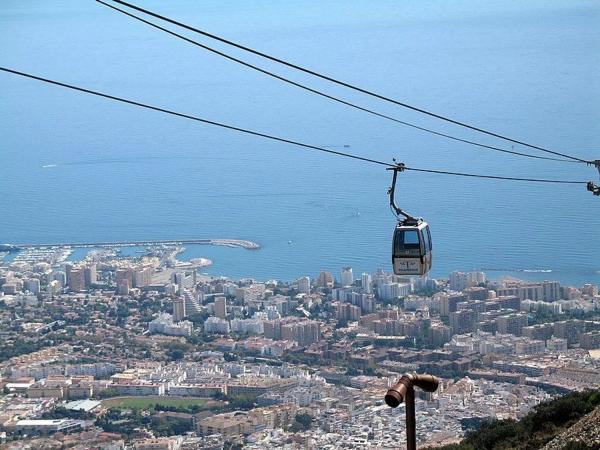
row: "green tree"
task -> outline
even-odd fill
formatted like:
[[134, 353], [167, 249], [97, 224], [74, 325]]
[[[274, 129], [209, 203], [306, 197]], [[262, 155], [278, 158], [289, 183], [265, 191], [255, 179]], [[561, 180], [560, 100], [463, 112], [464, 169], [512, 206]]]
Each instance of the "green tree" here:
[[116, 389], [112, 388], [107, 388], [107, 389], [100, 391], [97, 396], [98, 397], [102, 399], [115, 397], [119, 395], [119, 393]]
[[289, 430], [293, 432], [305, 431], [311, 428], [313, 418], [309, 414], [303, 413], [295, 415], [294, 421]]
[[167, 350], [166, 355], [173, 361], [182, 360], [185, 354], [183, 350], [179, 349], [171, 349]]
[[[461, 444], [450, 446], [442, 447], [443, 450], [503, 450], [507, 449], [524, 450], [537, 449], [542, 447], [551, 440], [577, 421], [600, 405], [600, 390], [577, 393], [573, 393], [538, 405], [520, 421], [506, 420], [483, 422], [477, 430], [469, 432]], [[589, 450], [587, 446], [578, 442], [571, 442], [566, 448], [573, 450]]]
[[192, 421], [180, 418], [170, 417], [153, 417], [149, 425], [150, 428], [159, 436], [164, 436], [181, 435], [192, 430]]

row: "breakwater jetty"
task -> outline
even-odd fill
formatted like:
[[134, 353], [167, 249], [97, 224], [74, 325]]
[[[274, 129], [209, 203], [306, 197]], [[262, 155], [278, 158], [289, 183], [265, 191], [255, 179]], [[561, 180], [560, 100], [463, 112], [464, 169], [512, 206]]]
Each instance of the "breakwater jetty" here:
[[190, 245], [210, 245], [243, 248], [249, 250], [256, 250], [260, 249], [259, 244], [248, 240], [232, 239], [172, 239], [168, 240], [154, 240], [132, 241], [102, 242], [89, 242], [85, 243], [77, 242], [48, 243], [40, 244], [0, 244], [0, 251], [17, 251], [30, 249], [53, 248], [93, 248], [97, 247], [106, 248], [133, 247], [145, 247], [163, 245], [173, 246]]

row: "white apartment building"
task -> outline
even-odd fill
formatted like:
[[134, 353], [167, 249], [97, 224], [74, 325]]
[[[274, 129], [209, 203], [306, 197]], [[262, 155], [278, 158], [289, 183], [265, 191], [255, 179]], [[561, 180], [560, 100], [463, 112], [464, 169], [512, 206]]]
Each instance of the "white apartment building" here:
[[371, 287], [372, 282], [372, 278], [370, 274], [368, 273], [363, 273], [361, 276], [361, 285], [364, 292], [364, 293], [369, 294], [373, 293], [372, 292], [372, 285]]
[[341, 283], [343, 287], [348, 287], [352, 285], [354, 281], [353, 272], [351, 267], [344, 267], [341, 272]]
[[174, 336], [191, 336], [193, 329], [193, 324], [189, 321], [174, 322], [173, 316], [167, 313], [161, 313], [158, 317], [149, 323], [149, 332]]
[[217, 317], [209, 317], [204, 323], [204, 329], [205, 333], [219, 333], [226, 334], [230, 332], [230, 325], [228, 321]]

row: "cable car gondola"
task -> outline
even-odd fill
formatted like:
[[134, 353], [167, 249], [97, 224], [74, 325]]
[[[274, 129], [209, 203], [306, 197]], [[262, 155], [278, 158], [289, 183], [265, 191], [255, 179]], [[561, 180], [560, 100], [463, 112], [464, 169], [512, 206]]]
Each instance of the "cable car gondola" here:
[[424, 275], [428, 273], [432, 265], [432, 244], [430, 231], [428, 223], [420, 219], [413, 221], [399, 221], [394, 231], [392, 254], [392, 261], [394, 274], [399, 275]]
[[392, 264], [394, 274], [407, 276], [414, 275], [422, 276], [428, 273], [432, 265], [432, 245], [431, 234], [428, 223], [420, 218], [415, 218], [398, 207], [395, 203], [395, 189], [397, 178], [397, 173], [404, 170], [404, 165], [399, 163], [397, 167], [389, 170], [393, 170], [393, 178], [392, 185], [389, 190], [390, 200], [390, 206], [398, 218], [398, 222], [394, 230], [392, 246]]

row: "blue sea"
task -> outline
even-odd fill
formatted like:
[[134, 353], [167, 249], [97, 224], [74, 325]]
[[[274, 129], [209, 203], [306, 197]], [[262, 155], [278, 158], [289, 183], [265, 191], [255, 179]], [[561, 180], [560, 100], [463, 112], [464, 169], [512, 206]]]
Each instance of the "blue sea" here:
[[[390, 175], [384, 168], [259, 139], [0, 73], [0, 241], [25, 243], [187, 238], [240, 238], [259, 242], [261, 251], [200, 246], [189, 247], [183, 258], [203, 256], [215, 261], [207, 272], [233, 277], [288, 280], [350, 265], [356, 273], [390, 267], [391, 234], [395, 221], [387, 206]], [[600, 3], [595, 0], [458, 1], [228, 1], [138, 0], [139, 4], [220, 35], [383, 94], [491, 130], [587, 159], [600, 159]], [[409, 166], [510, 176], [599, 181], [597, 171], [584, 165], [518, 158], [454, 142], [370, 116], [273, 80], [129, 19], [90, 0], [3, 0], [0, 4], [0, 65], [230, 124], [391, 162], [393, 157]], [[600, 201], [579, 185], [549, 185], [461, 178], [408, 172], [399, 176], [399, 205], [430, 223], [434, 242], [434, 277], [446, 277], [450, 271], [487, 268], [491, 278], [506, 275], [535, 279], [556, 279], [566, 284], [600, 283]], [[510, 146], [277, 66], [190, 34], [194, 38], [298, 81], [407, 121], [492, 145]]]

